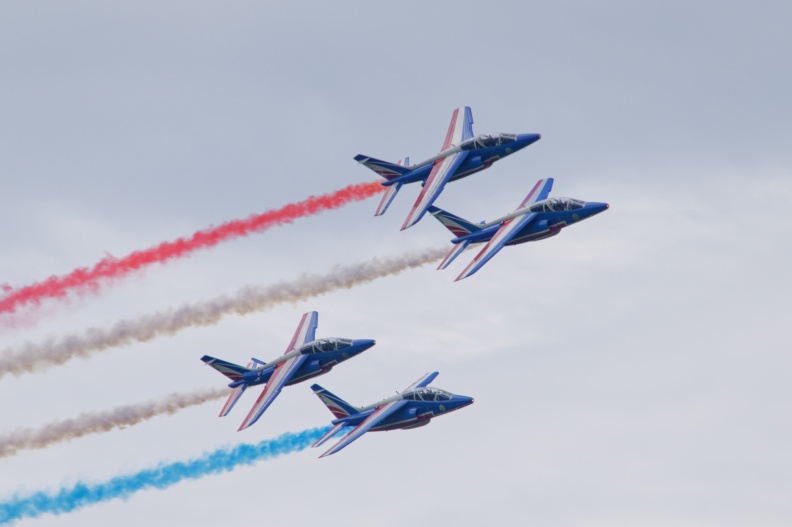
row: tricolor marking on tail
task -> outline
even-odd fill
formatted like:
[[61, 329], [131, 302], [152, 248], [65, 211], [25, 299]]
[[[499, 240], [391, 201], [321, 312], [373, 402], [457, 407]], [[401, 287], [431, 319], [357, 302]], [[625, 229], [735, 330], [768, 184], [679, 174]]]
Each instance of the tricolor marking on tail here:
[[200, 358], [201, 360], [221, 373], [233, 381], [238, 381], [242, 378], [243, 374], [251, 371], [250, 369], [242, 366], [206, 355]]
[[473, 223], [460, 217], [434, 206], [432, 206], [427, 209], [431, 214], [453, 234], [457, 237], [464, 236], [481, 230], [481, 226]]
[[354, 159], [382, 177], [389, 180], [411, 172], [411, 169], [407, 168], [408, 162], [408, 157], [405, 161], [403, 166], [401, 162], [396, 164], [363, 155], [357, 155]]
[[317, 384], [315, 384], [310, 387], [335, 417], [337, 420], [346, 417], [352, 414], [360, 412], [360, 409], [351, 405], [339, 397], [333, 394]]

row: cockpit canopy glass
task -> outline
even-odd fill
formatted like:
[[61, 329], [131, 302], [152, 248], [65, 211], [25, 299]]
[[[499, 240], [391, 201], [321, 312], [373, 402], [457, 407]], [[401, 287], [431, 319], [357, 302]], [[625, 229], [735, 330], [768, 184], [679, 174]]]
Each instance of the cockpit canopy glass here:
[[404, 400], [425, 401], [433, 402], [438, 401], [447, 401], [451, 399], [452, 394], [441, 389], [430, 387], [425, 387], [414, 390], [404, 395]]
[[553, 197], [536, 203], [529, 208], [530, 212], [553, 212], [568, 211], [580, 209], [585, 206], [585, 202], [577, 199], [561, 197]]
[[518, 135], [512, 134], [503, 133], [503, 134], [494, 135], [486, 134], [481, 134], [476, 137], [463, 142], [459, 147], [463, 150], [468, 150], [482, 148], [487, 148], [507, 144], [516, 141]]
[[300, 350], [300, 354], [309, 354], [326, 352], [340, 350], [352, 346], [352, 340], [340, 338], [324, 338], [322, 339], [316, 340], [303, 346]]

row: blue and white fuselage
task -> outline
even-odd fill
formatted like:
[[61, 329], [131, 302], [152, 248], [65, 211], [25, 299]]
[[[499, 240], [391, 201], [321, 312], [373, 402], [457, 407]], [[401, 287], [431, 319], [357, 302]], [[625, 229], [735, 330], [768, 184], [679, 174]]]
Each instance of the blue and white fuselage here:
[[516, 210], [493, 221], [475, 224], [436, 207], [429, 208], [433, 216], [457, 236], [451, 240], [453, 248], [437, 269], [444, 269], [465, 249], [470, 245], [480, 243], [487, 244], [455, 280], [460, 280], [473, 274], [485, 264], [504, 246], [540, 240], [557, 235], [563, 228], [591, 217], [609, 208], [608, 203], [588, 202], [572, 198], [548, 198], [553, 184], [553, 177], [538, 182]]
[[423, 188], [417, 200], [403, 225], [402, 231], [418, 222], [442, 191], [445, 184], [468, 176], [490, 167], [494, 162], [520, 150], [540, 139], [541, 134], [510, 134], [506, 133], [495, 135], [484, 134], [474, 137], [472, 130], [472, 113], [469, 106], [455, 109], [440, 153], [435, 156], [414, 165], [409, 165], [409, 158], [396, 164], [361, 155], [354, 157], [357, 161], [386, 179], [382, 184], [387, 189], [375, 214], [382, 216], [400, 188], [405, 184], [422, 182]]
[[[248, 387], [267, 383], [270, 379], [278, 364], [298, 355], [305, 355], [309, 356], [284, 385], [287, 386], [298, 383], [328, 372], [336, 365], [349, 359], [368, 349], [374, 345], [375, 341], [371, 339], [324, 338], [309, 343], [294, 351], [286, 354], [269, 363], [260, 364], [243, 372], [238, 379], [228, 384], [231, 389], [245, 383]], [[215, 367], [218, 359], [213, 360], [210, 356], [205, 356], [201, 359]]]
[[233, 381], [228, 386], [233, 389], [220, 413], [221, 417], [227, 415], [248, 387], [266, 383], [264, 389], [238, 430], [246, 428], [256, 422], [285, 386], [295, 384], [328, 372], [335, 366], [367, 350], [377, 343], [371, 339], [359, 339], [331, 338], [315, 339], [315, 332], [318, 325], [318, 313], [314, 311], [303, 315], [299, 325], [285, 353], [276, 359], [268, 363], [255, 359], [245, 367], [206, 355], [200, 359]]
[[312, 446], [318, 447], [334, 436], [344, 428], [355, 427], [335, 445], [320, 457], [324, 457], [337, 452], [367, 432], [415, 428], [429, 424], [431, 419], [457, 410], [473, 403], [474, 399], [468, 396], [456, 395], [441, 389], [426, 386], [439, 374], [435, 372], [423, 376], [404, 391], [372, 405], [356, 408], [315, 383], [311, 388], [336, 418], [331, 423], [333, 427]]

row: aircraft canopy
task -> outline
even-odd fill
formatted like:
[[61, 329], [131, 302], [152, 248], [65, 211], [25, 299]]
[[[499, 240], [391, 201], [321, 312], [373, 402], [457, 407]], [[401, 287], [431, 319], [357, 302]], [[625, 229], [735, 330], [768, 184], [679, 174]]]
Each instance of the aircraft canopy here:
[[553, 197], [536, 203], [530, 207], [530, 212], [553, 212], [568, 211], [580, 209], [585, 206], [585, 202], [577, 199], [562, 197]]
[[481, 134], [474, 138], [461, 143], [460, 148], [463, 150], [469, 150], [481, 148], [487, 148], [501, 145], [513, 142], [517, 139], [517, 134], [510, 134], [504, 133], [496, 135], [485, 134]]
[[338, 350], [352, 346], [352, 340], [340, 338], [322, 338], [306, 344], [300, 350], [300, 354], [309, 354], [326, 352]]
[[441, 389], [430, 387], [425, 387], [423, 388], [417, 389], [403, 395], [405, 400], [424, 401], [446, 401], [451, 399], [452, 394]]

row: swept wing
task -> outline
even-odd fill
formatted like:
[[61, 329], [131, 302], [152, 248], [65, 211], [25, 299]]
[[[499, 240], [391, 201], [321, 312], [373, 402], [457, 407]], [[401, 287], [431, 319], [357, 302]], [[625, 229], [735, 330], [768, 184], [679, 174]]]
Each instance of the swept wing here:
[[319, 457], [324, 457], [336, 453], [357, 439], [383, 420], [388, 417], [408, 403], [406, 400], [400, 399], [383, 404], [379, 407], [361, 423], [335, 445]]
[[439, 372], [431, 372], [433, 373], [426, 374], [409, 386], [402, 391], [405, 392], [415, 389], [420, 388], [427, 386], [438, 376]]
[[[527, 213], [507, 219], [484, 247], [460, 274], [455, 281], [463, 279], [475, 273], [484, 265], [516, 235], [524, 227], [537, 217], [536, 213], [525, 212]], [[527, 207], [538, 201], [546, 199], [553, 185], [553, 178], [539, 180], [520, 205], [518, 209]]]
[[[460, 151], [436, 161], [424, 185], [420, 194], [403, 225], [402, 230], [406, 229], [419, 221], [442, 191], [444, 186], [467, 156], [468, 151]], [[458, 145], [462, 142], [473, 137], [472, 128], [472, 113], [469, 107], [462, 107], [454, 110], [452, 117], [441, 152]]]
[[[355, 428], [335, 445], [320, 457], [324, 457], [336, 453], [361, 436], [382, 421], [409, 403], [403, 399], [388, 402], [381, 405], [359, 425]], [[435, 372], [424, 375], [404, 390], [406, 392], [418, 388], [424, 387], [431, 383], [437, 376], [439, 372]], [[314, 446], [318, 446], [330, 438], [340, 430], [341, 425], [337, 425], [321, 438]]]
[[[274, 400], [306, 359], [306, 355], [296, 354], [277, 364], [276, 368], [258, 399], [239, 428], [240, 431], [255, 423]], [[315, 340], [315, 334], [318, 323], [318, 313], [315, 311], [304, 314], [284, 355], [289, 355], [305, 343]]]

